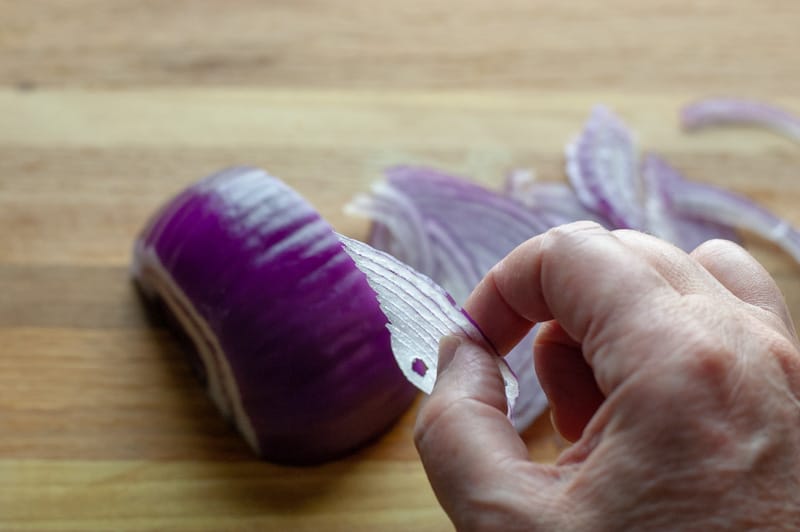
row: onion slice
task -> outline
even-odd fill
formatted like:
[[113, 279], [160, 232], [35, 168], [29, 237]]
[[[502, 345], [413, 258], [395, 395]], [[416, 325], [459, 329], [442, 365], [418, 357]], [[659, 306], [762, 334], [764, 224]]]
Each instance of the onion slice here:
[[370, 244], [390, 253], [398, 259], [435, 280], [460, 304], [464, 302], [474, 286], [496, 262], [524, 241], [550, 227], [546, 219], [513, 199], [460, 178], [422, 167], [397, 167], [387, 170], [386, 181], [373, 186], [371, 194], [357, 196], [344, 208], [348, 213], [366, 217], [374, 221]]
[[[359, 195], [346, 208], [347, 212], [373, 219], [369, 243], [410, 264], [429, 277], [450, 294], [458, 305], [463, 304], [474, 287], [490, 268], [522, 242], [550, 227], [556, 217], [562, 221], [558, 204], [545, 214], [531, 209], [507, 195], [495, 192], [463, 179], [423, 167], [398, 167], [387, 170], [387, 180], [374, 186], [370, 195]], [[546, 407], [546, 398], [539, 385], [533, 365], [532, 355], [534, 330], [504, 358], [518, 379], [519, 395], [511, 417], [518, 431], [524, 430]], [[424, 263], [420, 258], [421, 254], [429, 256]]]
[[[388, 254], [375, 249], [361, 242], [339, 235], [345, 249], [360, 270], [365, 273], [367, 280], [377, 295], [378, 302], [388, 321], [387, 327], [390, 332], [392, 349], [398, 364], [406, 378], [425, 393], [431, 393], [436, 379], [438, 358], [437, 354], [438, 342], [443, 336], [455, 334], [465, 336], [493, 351], [492, 347], [466, 313], [456, 305], [451, 296], [429, 278], [415, 271]], [[497, 361], [503, 379], [510, 415], [519, 392], [517, 380], [503, 358], [498, 356]]]
[[656, 184], [667, 208], [682, 216], [690, 217], [696, 220], [714, 224], [709, 230], [709, 237], [720, 225], [749, 231], [778, 245], [792, 256], [795, 260], [800, 262], [800, 233], [787, 221], [782, 219], [750, 200], [733, 192], [710, 185], [686, 180], [664, 160], [655, 155], [649, 155], [645, 161], [645, 174], [651, 182]]
[[534, 212], [550, 227], [572, 222], [578, 220], [590, 220], [595, 221], [607, 227], [611, 226], [610, 222], [601, 215], [586, 208], [577, 198], [572, 188], [566, 183], [537, 181], [532, 171], [524, 170], [516, 170], [507, 177], [505, 188], [505, 193]]
[[647, 232], [676, 245], [685, 251], [690, 252], [705, 241], [716, 238], [721, 238], [740, 243], [739, 234], [726, 222], [720, 223], [698, 216], [695, 210], [680, 207], [683, 191], [695, 185], [687, 180], [662, 158], [654, 154], [646, 154], [642, 164], [642, 175], [647, 191], [645, 203], [646, 223]]
[[680, 114], [682, 127], [689, 131], [697, 130], [709, 127], [733, 124], [766, 128], [800, 143], [800, 117], [793, 114], [779, 107], [756, 101], [730, 98], [709, 98], [692, 103], [684, 107]]
[[637, 151], [631, 131], [617, 116], [604, 106], [595, 106], [582, 131], [566, 148], [566, 173], [580, 202], [589, 210], [606, 219], [616, 228], [642, 228], [644, 221], [642, 202], [643, 192], [640, 177]]

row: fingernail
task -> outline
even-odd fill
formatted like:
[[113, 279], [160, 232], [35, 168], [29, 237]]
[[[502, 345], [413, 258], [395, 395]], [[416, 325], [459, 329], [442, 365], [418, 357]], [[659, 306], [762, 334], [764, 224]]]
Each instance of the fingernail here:
[[437, 372], [443, 372], [453, 359], [456, 351], [462, 342], [460, 337], [449, 335], [441, 338], [439, 345]]

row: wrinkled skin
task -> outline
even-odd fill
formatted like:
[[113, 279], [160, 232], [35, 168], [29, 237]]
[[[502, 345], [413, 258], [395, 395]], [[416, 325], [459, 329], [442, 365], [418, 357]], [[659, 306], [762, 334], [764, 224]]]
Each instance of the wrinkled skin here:
[[508, 351], [535, 322], [545, 322], [535, 344], [535, 366], [551, 404], [553, 422], [563, 436], [574, 443], [553, 466], [531, 463], [525, 446], [505, 416], [506, 407], [500, 375], [487, 350], [462, 338], [447, 337], [441, 342], [439, 376], [434, 391], [419, 412], [415, 433], [416, 444], [435, 494], [459, 531], [638, 530], [796, 530], [800, 524], [800, 354], [792, 320], [777, 286], [764, 269], [738, 245], [722, 240], [706, 242], [689, 255], [659, 240], [633, 231], [607, 231], [594, 223], [580, 222], [551, 230], [524, 243], [496, 266], [474, 291], [465, 307], [502, 354]]

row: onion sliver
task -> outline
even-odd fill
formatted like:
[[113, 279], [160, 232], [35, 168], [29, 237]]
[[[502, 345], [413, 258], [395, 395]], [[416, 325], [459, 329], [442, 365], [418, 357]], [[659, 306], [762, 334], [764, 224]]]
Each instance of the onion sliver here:
[[649, 155], [645, 161], [645, 173], [663, 192], [667, 208], [683, 216], [707, 223], [712, 224], [711, 233], [719, 231], [713, 227], [725, 226], [749, 231], [778, 245], [791, 255], [796, 261], [800, 262], [800, 233], [786, 220], [782, 219], [745, 197], [725, 189], [706, 184], [689, 181], [685, 179], [665, 161], [656, 155]]
[[[392, 349], [399, 365], [408, 380], [426, 393], [432, 392], [437, 372], [437, 351], [433, 348], [443, 336], [457, 334], [465, 336], [493, 351], [483, 335], [464, 311], [458, 308], [449, 294], [427, 277], [418, 273], [388, 254], [379, 251], [363, 243], [340, 235], [346, 251], [350, 254], [359, 269], [364, 272], [371, 287], [375, 290], [380, 305], [389, 322], [387, 326], [391, 334]], [[496, 357], [504, 383], [509, 415], [513, 413], [514, 404], [519, 392], [517, 380], [503, 358]]]
[[511, 173], [506, 180], [505, 194], [521, 203], [534, 212], [549, 226], [556, 226], [578, 220], [590, 220], [595, 221], [607, 227], [611, 226], [610, 222], [598, 213], [589, 210], [579, 201], [573, 190], [567, 183], [557, 182], [536, 181], [530, 171], [518, 170]]
[[645, 222], [642, 204], [643, 191], [639, 174], [638, 155], [630, 129], [605, 106], [595, 106], [582, 131], [566, 148], [566, 173], [580, 202], [588, 209], [609, 220], [614, 228], [641, 228]]
[[681, 112], [681, 124], [685, 130], [697, 130], [703, 128], [734, 124], [766, 128], [793, 140], [800, 142], [800, 117], [793, 114], [779, 107], [761, 102], [749, 100], [730, 98], [710, 98], [697, 101], [684, 107]]
[[[692, 213], [685, 213], [671, 208], [671, 188], [657, 178], [663, 174], [654, 171], [647, 159], [640, 163], [640, 154], [634, 142], [634, 135], [623, 121], [606, 107], [596, 106], [580, 134], [567, 146], [566, 171], [577, 197], [585, 208], [593, 212], [598, 222], [610, 229], [628, 228], [646, 232], [671, 242], [687, 252], [710, 238], [723, 238], [738, 241], [738, 235], [730, 227], [696, 218]], [[526, 196], [539, 195], [538, 203], [531, 206], [539, 211], [547, 196], [546, 184], [553, 188], [549, 195], [554, 201], [555, 184], [532, 183], [525, 192]], [[573, 214], [571, 221], [590, 218], [572, 206], [564, 214]], [[574, 203], [565, 198], [560, 201], [566, 205]], [[561, 196], [568, 196], [562, 190]]]

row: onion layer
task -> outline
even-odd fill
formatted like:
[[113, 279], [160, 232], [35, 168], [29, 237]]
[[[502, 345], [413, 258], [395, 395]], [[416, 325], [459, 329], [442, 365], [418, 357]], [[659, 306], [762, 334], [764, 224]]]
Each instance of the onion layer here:
[[790, 139], [800, 142], [800, 118], [779, 107], [756, 101], [731, 98], [710, 98], [695, 102], [684, 107], [681, 112], [681, 123], [684, 129], [691, 131], [709, 127], [732, 124], [759, 127], [769, 129]]
[[[552, 204], [552, 209], [533, 210], [513, 198], [489, 190], [463, 179], [425, 168], [399, 167], [387, 170], [387, 180], [374, 186], [371, 194], [358, 196], [347, 207], [348, 212], [368, 217], [374, 221], [369, 243], [374, 246], [383, 249], [427, 275], [449, 292], [457, 304], [462, 304], [483, 275], [500, 259], [522, 242], [556, 223], [568, 220], [560, 213], [569, 206]], [[531, 331], [505, 358], [518, 381], [519, 393], [511, 417], [518, 430], [524, 430], [546, 407], [546, 399], [538, 383], [531, 356], [535, 331]], [[574, 207], [586, 213], [575, 201]]]

